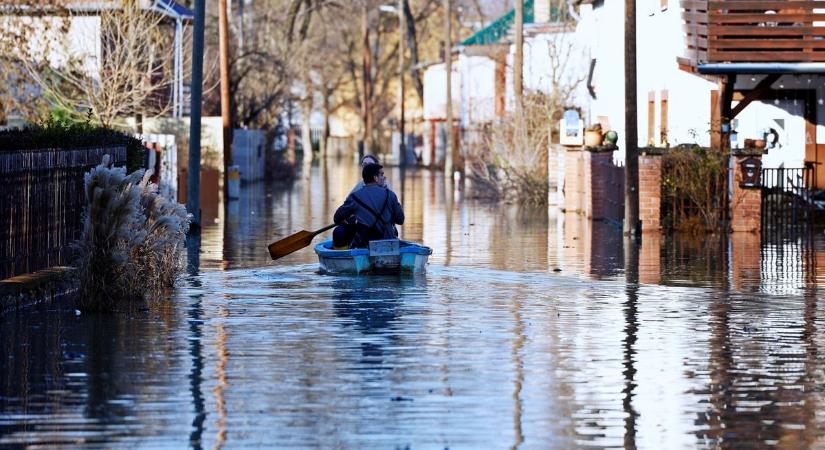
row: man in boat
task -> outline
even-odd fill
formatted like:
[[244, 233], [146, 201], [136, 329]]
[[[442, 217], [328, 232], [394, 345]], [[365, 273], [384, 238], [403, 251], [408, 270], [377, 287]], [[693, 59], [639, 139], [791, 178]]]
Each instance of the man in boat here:
[[[360, 168], [362, 171], [364, 167], [370, 164], [380, 165], [380, 162], [377, 157], [371, 154], [368, 154], [363, 156], [360, 162]], [[356, 192], [365, 186], [364, 180], [360, 179], [353, 188], [350, 193]], [[384, 187], [390, 188], [390, 187], [386, 180], [384, 182]]]
[[[344, 249], [348, 248], [352, 242], [356, 232], [356, 221], [355, 216], [352, 216], [341, 223], [336, 222], [337, 226], [333, 232], [333, 245], [334, 249]], [[375, 155], [368, 154], [361, 157], [359, 168], [361, 173], [364, 167], [370, 164], [381, 164]], [[352, 189], [350, 195], [366, 186], [363, 179], [359, 179]], [[385, 181], [383, 186], [389, 188], [389, 184]]]
[[343, 205], [338, 208], [334, 215], [334, 222], [339, 225], [333, 232], [333, 248], [346, 248], [348, 241], [346, 221], [351, 218], [355, 219], [354, 235], [351, 239], [353, 247], [367, 247], [370, 240], [390, 239], [397, 238], [397, 232], [394, 225], [402, 225], [405, 217], [401, 206], [395, 193], [386, 187], [386, 183], [382, 166], [377, 164], [366, 164], [362, 170], [362, 178], [364, 182], [364, 187], [349, 194]]

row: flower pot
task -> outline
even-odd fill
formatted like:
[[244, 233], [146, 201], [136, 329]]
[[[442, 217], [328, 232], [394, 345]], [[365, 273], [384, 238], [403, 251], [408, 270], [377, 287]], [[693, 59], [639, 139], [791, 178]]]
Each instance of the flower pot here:
[[584, 133], [584, 145], [587, 147], [594, 147], [602, 145], [604, 137], [601, 132], [596, 130], [586, 130]]

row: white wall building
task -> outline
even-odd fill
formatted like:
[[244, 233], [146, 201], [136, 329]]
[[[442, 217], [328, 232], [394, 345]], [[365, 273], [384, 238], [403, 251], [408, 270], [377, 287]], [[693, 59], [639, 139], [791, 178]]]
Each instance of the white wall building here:
[[[45, 58], [53, 68], [62, 68], [70, 61], [77, 62], [85, 75], [92, 79], [99, 79], [101, 75], [101, 60], [103, 51], [101, 25], [101, 12], [120, 8], [119, 2], [90, 0], [71, 2], [68, 8], [68, 12], [58, 15], [49, 10], [35, 7], [30, 8], [7, 6], [0, 6], [0, 25], [6, 33], [14, 33], [20, 30], [36, 34], [26, 39], [27, 48], [20, 48], [21, 55], [28, 55], [29, 60], [40, 61]], [[172, 116], [181, 117], [186, 109], [184, 94], [184, 26], [193, 20], [194, 12], [172, 0], [140, 0], [140, 8], [157, 12], [163, 16], [163, 23], [169, 25], [168, 32], [173, 35], [173, 68], [170, 97], [172, 105]]]
[[[710, 137], [712, 104], [719, 89], [718, 75], [701, 75], [684, 70], [676, 60], [686, 54], [685, 27], [680, 0], [641, 2], [637, 8], [637, 88], [638, 134], [640, 146], [670, 146], [695, 143], [704, 146], [711, 146]], [[825, 97], [825, 77], [812, 74], [783, 74], [771, 86], [776, 98], [752, 101], [730, 124], [737, 132], [732, 143], [733, 148], [742, 147], [745, 139], [761, 139], [766, 131], [774, 130], [779, 141], [763, 158], [763, 167], [802, 167], [805, 162], [820, 159], [818, 153], [812, 157], [810, 148], [812, 141], [825, 143], [825, 126], [822, 119], [817, 120], [815, 136], [806, 134], [803, 100], [792, 93], [807, 89], [816, 91], [816, 117], [825, 119], [825, 107], [821, 99]], [[586, 118], [590, 123], [605, 122], [619, 133], [617, 159], [624, 160], [624, 23], [624, 2], [620, 0], [578, 0], [580, 21], [575, 34], [588, 47], [587, 55], [595, 61], [590, 83], [594, 94], [586, 103]], [[752, 89], [767, 75], [763, 74], [737, 76], [734, 90], [744, 92]], [[733, 106], [742, 97], [734, 95]]]

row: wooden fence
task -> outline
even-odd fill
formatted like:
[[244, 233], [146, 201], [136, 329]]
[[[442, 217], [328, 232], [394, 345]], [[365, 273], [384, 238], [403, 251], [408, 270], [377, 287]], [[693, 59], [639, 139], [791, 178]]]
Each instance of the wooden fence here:
[[43, 149], [0, 153], [0, 280], [53, 266], [68, 264], [71, 260], [70, 243], [79, 237], [81, 226], [81, 215], [85, 201], [84, 186], [84, 173], [100, 163], [103, 155], [109, 154], [117, 166], [125, 166], [127, 155], [126, 146], [82, 149]]

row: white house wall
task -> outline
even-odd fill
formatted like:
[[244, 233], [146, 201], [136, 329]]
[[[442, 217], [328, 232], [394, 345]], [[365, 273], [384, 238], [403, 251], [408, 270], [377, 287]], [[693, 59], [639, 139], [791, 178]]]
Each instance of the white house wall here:
[[31, 35], [27, 42], [28, 48], [19, 50], [34, 61], [48, 60], [50, 66], [54, 68], [63, 68], [70, 59], [82, 61], [82, 68], [90, 76], [98, 76], [101, 55], [100, 16], [73, 16], [68, 19], [68, 29], [64, 33], [63, 28], [65, 18], [49, 16], [39, 17], [13, 16], [3, 16], [0, 21], [4, 30], [14, 30], [19, 27]]
[[[745, 138], [758, 139], [763, 137], [764, 130], [772, 128], [778, 132], [779, 146], [769, 149], [762, 160], [764, 167], [773, 168], [782, 166], [791, 168], [804, 166], [805, 157], [805, 146], [808, 139], [815, 139], [817, 143], [825, 141], [825, 106], [823, 100], [825, 93], [825, 77], [813, 75], [784, 75], [771, 85], [774, 90], [808, 90], [812, 89], [816, 91], [816, 110], [817, 124], [815, 136], [805, 136], [804, 101], [800, 99], [782, 98], [751, 102], [735, 119], [735, 126], [737, 133], [737, 146], [742, 146]], [[747, 90], [754, 88], [763, 77], [744, 75], [737, 78], [736, 89]]]
[[474, 124], [489, 122], [495, 118], [495, 80], [496, 62], [491, 58], [484, 56], [474, 56], [460, 55], [457, 64], [459, 69], [460, 91], [461, 104], [459, 113], [462, 127], [470, 127]]
[[[661, 146], [665, 145], [661, 138], [662, 98], [667, 95], [667, 133], [666, 142], [672, 146], [685, 143], [694, 143], [705, 146], [710, 145], [711, 109], [711, 91], [718, 88], [715, 83], [679, 69], [676, 58], [684, 55], [684, 37], [682, 31], [681, 9], [677, 1], [671, 1], [664, 10], [658, 1], [638, 8], [637, 23], [637, 77], [638, 95], [637, 100], [639, 144]], [[654, 136], [648, 136], [649, 111], [648, 102], [651, 97], [654, 101]]]
[[[444, 119], [446, 116], [446, 69], [444, 63], [440, 63], [429, 66], [425, 71], [423, 80], [424, 88], [424, 98], [423, 107], [425, 120], [438, 119]], [[451, 93], [454, 117], [458, 118], [461, 96], [461, 82], [457, 64], [453, 64], [452, 67]]]
[[[637, 19], [637, 61], [639, 145], [648, 145], [648, 99], [652, 91], [655, 102], [653, 145], [663, 145], [660, 139], [662, 91], [668, 91], [668, 142], [671, 146], [686, 143], [695, 143], [705, 146], [710, 146], [711, 110], [711, 91], [718, 89], [717, 83], [679, 69], [675, 58], [684, 54], [684, 37], [679, 0], [670, 0], [667, 8], [661, 9], [658, 1], [639, 7]], [[764, 167], [802, 167], [805, 157], [805, 133], [804, 106], [802, 100], [782, 99], [754, 101], [735, 118], [736, 140], [733, 147], [742, 147], [745, 138], [760, 139], [765, 128], [778, 128], [776, 118], [784, 122], [785, 130], [779, 130], [781, 146], [768, 152], [763, 158]], [[825, 136], [825, 126], [821, 125], [825, 116], [825, 106], [821, 100], [825, 92], [825, 78], [805, 75], [784, 75], [772, 85], [773, 90], [794, 89], [815, 89], [817, 94], [817, 134], [809, 138], [821, 142]], [[739, 75], [735, 86], [737, 90], [753, 89], [763, 76]], [[621, 0], [606, 0], [606, 4], [621, 4]], [[618, 41], [622, 35], [617, 30], [616, 35]]]
[[624, 160], [624, 147], [623, 143], [625, 127], [624, 112], [624, 53], [623, 30], [624, 7], [622, 0], [605, 0], [602, 6], [594, 9], [590, 4], [582, 5], [580, 12], [581, 18], [576, 30], [582, 45], [590, 48], [582, 52], [582, 57], [589, 62], [591, 58], [595, 58], [596, 62], [591, 82], [597, 98], [581, 102], [585, 111], [584, 116], [589, 125], [595, 123], [601, 118], [606, 118], [609, 123], [609, 128], [616, 131], [619, 135], [618, 144], [619, 148], [614, 157], [619, 160]]

